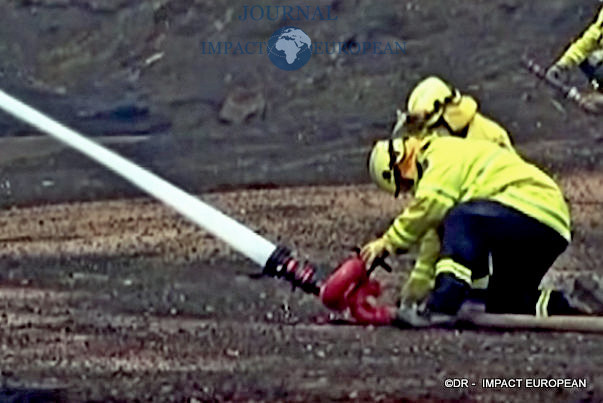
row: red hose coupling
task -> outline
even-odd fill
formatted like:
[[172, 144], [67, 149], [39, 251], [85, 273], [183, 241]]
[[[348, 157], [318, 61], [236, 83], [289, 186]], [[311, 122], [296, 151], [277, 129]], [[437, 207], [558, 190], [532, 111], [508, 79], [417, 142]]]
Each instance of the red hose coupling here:
[[337, 268], [333, 272], [320, 287], [320, 299], [327, 308], [338, 311], [349, 309], [352, 316], [358, 323], [369, 325], [389, 325], [393, 321], [396, 307], [384, 305], [377, 305], [376, 300], [381, 294], [381, 286], [377, 281], [370, 279], [364, 263], [358, 256], [346, 260]]

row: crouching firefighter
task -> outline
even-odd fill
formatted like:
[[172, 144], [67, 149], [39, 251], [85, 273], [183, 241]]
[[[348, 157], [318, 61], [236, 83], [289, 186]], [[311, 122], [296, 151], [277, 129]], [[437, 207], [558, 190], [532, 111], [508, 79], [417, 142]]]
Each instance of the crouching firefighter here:
[[[478, 103], [472, 96], [461, 93], [458, 89], [436, 76], [429, 76], [418, 83], [409, 94], [406, 104], [405, 112], [397, 110], [397, 118], [392, 134], [394, 138], [408, 135], [419, 136], [431, 134], [489, 141], [511, 151], [514, 151], [512, 139], [508, 132], [498, 123], [480, 113]], [[419, 252], [411, 276], [402, 287], [400, 297], [402, 302], [407, 303], [419, 302], [433, 288], [433, 279], [431, 275], [440, 249], [439, 239], [435, 229], [427, 231], [420, 242]], [[488, 276], [474, 281], [474, 289], [482, 289], [487, 286]]]
[[396, 138], [377, 142], [370, 153], [369, 168], [371, 178], [381, 188], [397, 197], [400, 192], [412, 190], [415, 198], [382, 236], [362, 247], [361, 256], [367, 265], [380, 255], [405, 252], [429, 230], [437, 230], [441, 247], [433, 270], [413, 273], [434, 282], [433, 289], [422, 304], [402, 305], [398, 311], [398, 320], [413, 326], [432, 326], [452, 321], [467, 297], [473, 280], [487, 276], [492, 267], [485, 298], [486, 312], [542, 315], [577, 314], [562, 292], [539, 288], [540, 281], [554, 261], [566, 248], [570, 240], [570, 214], [562, 193], [554, 181], [537, 167], [524, 161], [515, 153], [488, 141], [429, 135], [425, 137]]
[[597, 16], [590, 26], [571, 44], [559, 58], [547, 71], [547, 77], [552, 80], [559, 81], [566, 81], [567, 72], [577, 66], [586, 76], [594, 88], [601, 92], [603, 83], [603, 6], [599, 11]]

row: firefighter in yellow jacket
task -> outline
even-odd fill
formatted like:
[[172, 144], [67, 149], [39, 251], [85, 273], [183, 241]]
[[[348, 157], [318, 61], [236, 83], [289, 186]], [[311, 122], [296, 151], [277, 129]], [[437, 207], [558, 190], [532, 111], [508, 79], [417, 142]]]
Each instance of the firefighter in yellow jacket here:
[[[398, 111], [398, 117], [392, 133], [393, 137], [399, 137], [411, 133], [416, 136], [421, 134], [434, 133], [441, 136], [452, 136], [474, 140], [485, 140], [490, 141], [503, 148], [514, 151], [511, 138], [507, 131], [498, 123], [479, 113], [477, 101], [472, 97], [461, 92], [439, 77], [431, 76], [420, 81], [411, 92], [408, 98], [405, 112]], [[440, 240], [435, 230], [431, 230], [426, 232], [420, 243], [419, 251], [414, 268], [401, 291], [401, 299], [403, 303], [411, 303], [420, 302], [429, 292], [433, 286], [433, 278], [429, 275], [433, 270], [440, 247]], [[478, 288], [487, 286], [488, 276], [477, 280], [474, 285]]]
[[596, 89], [602, 90], [601, 85], [603, 82], [603, 6], [599, 11], [598, 15], [593, 23], [567, 48], [563, 54], [547, 71], [547, 75], [550, 79], [563, 81], [567, 71], [578, 66], [588, 78]]
[[398, 111], [395, 125], [392, 133], [393, 137], [404, 135], [404, 131], [417, 135], [419, 133], [435, 133], [439, 135], [448, 135], [470, 139], [488, 140], [508, 149], [513, 150], [512, 140], [509, 134], [503, 127], [493, 120], [481, 114], [478, 110], [478, 102], [472, 97], [462, 93], [451, 85], [438, 77], [430, 76], [419, 82], [410, 94], [407, 103], [407, 108], [405, 112]]
[[540, 281], [558, 255], [565, 250], [570, 240], [570, 214], [562, 193], [554, 181], [537, 167], [526, 162], [514, 152], [487, 141], [428, 135], [423, 138], [411, 137], [378, 141], [370, 154], [369, 169], [372, 179], [383, 189], [395, 195], [404, 190], [414, 189], [414, 199], [383, 235], [362, 248], [361, 255], [367, 264], [387, 251], [391, 254], [406, 250], [421, 239], [426, 232], [434, 229], [438, 231], [442, 246], [433, 271], [422, 273], [434, 280], [435, 284], [421, 312], [403, 306], [400, 311], [405, 315], [413, 314], [402, 319], [418, 326], [431, 324], [436, 316], [448, 318], [455, 315], [469, 292], [473, 280], [487, 275], [492, 261], [492, 273], [487, 290], [486, 307], [488, 312], [546, 315], [576, 313], [563, 294], [557, 291], [538, 289]]

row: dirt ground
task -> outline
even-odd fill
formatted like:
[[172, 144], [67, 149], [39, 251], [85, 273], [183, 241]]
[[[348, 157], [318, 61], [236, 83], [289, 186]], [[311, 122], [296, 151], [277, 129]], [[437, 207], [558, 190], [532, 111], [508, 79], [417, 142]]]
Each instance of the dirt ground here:
[[[603, 397], [603, 336], [571, 333], [473, 331], [469, 330], [404, 330], [329, 323], [341, 316], [332, 316], [315, 298], [290, 289], [288, 285], [272, 279], [251, 279], [259, 268], [159, 204], [146, 199], [105, 201], [10, 209], [0, 213], [2, 266], [0, 281], [0, 357], [4, 386], [59, 391], [57, 396], [69, 401], [225, 401], [423, 400], [512, 401], [600, 401]], [[283, 242], [303, 252], [325, 268], [333, 268], [351, 246], [358, 245], [387, 224], [383, 217], [393, 216], [401, 206], [367, 186], [345, 186], [242, 191], [206, 195], [202, 198], [277, 242]], [[564, 286], [577, 275], [601, 271], [601, 264], [603, 175], [577, 174], [563, 177], [574, 213], [575, 241], [544, 281]], [[587, 388], [493, 389], [480, 386], [484, 378], [567, 378], [587, 380]], [[404, 256], [396, 261], [396, 275], [382, 275], [388, 297], [393, 300], [397, 281], [404, 277], [412, 260]], [[444, 381], [449, 378], [467, 379], [476, 386], [446, 389]]]
[[[373, 140], [387, 135], [396, 109], [419, 78], [438, 73], [480, 101], [480, 109], [510, 129], [520, 153], [558, 178], [571, 202], [575, 239], [543, 281], [567, 289], [574, 277], [603, 272], [603, 139], [599, 117], [586, 115], [533, 78], [519, 63], [524, 54], [548, 65], [587, 23], [600, 5], [594, 0], [446, 0], [321, 0], [312, 3], [333, 8], [337, 21], [299, 21], [299, 27], [315, 41], [405, 41], [408, 54], [358, 57], [316, 55], [298, 72], [279, 71], [265, 56], [203, 55], [199, 44], [209, 41], [266, 41], [284, 21], [239, 22], [238, 17], [247, 0], [21, 0], [0, 2], [0, 87], [211, 203], [273, 241], [299, 251], [326, 270], [334, 268], [351, 250], [381, 232], [403, 205], [367, 185], [366, 154]], [[254, 278], [260, 268], [93, 162], [0, 113], [0, 402], [39, 401], [96, 402], [127, 401], [187, 402], [212, 401], [557, 401], [570, 402], [603, 401], [603, 335], [515, 331], [449, 330], [407, 330], [354, 326], [322, 307], [318, 300], [276, 280]], [[492, 379], [585, 379], [587, 387], [485, 388], [482, 381]], [[384, 298], [392, 302], [412, 263], [412, 254], [394, 260], [395, 274], [378, 274], [385, 285]], [[467, 380], [468, 387], [446, 387], [446, 379]], [[585, 79], [572, 72], [570, 81], [584, 89]], [[233, 102], [241, 114], [229, 116], [223, 109]], [[297, 1], [287, 0], [277, 4], [299, 6]]]

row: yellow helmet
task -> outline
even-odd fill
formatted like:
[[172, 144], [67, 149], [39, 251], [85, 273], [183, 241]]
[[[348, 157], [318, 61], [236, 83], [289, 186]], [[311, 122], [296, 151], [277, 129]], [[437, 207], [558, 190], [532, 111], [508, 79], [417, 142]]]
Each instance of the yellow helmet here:
[[478, 105], [475, 99], [467, 95], [463, 95], [456, 89], [439, 78], [432, 76], [420, 82], [410, 94], [407, 105], [407, 109], [405, 113], [398, 112], [397, 121], [392, 135], [396, 136], [403, 129], [413, 135], [422, 136], [432, 128], [439, 126], [438, 121], [449, 131], [449, 134], [455, 135], [466, 129], [475, 116], [478, 110]]
[[395, 139], [381, 140], [376, 142], [371, 151], [368, 164], [370, 177], [375, 184], [381, 189], [393, 194], [397, 197], [400, 191], [400, 183], [402, 179], [398, 164], [404, 159], [405, 153], [404, 140], [401, 138], [393, 138]]
[[407, 105], [407, 112], [412, 115], [420, 115], [424, 116], [424, 124], [428, 127], [432, 126], [439, 120], [443, 113], [446, 105], [460, 98], [460, 93], [451, 86], [439, 78], [434, 76], [430, 76], [422, 81], [414, 88], [409, 97]]

